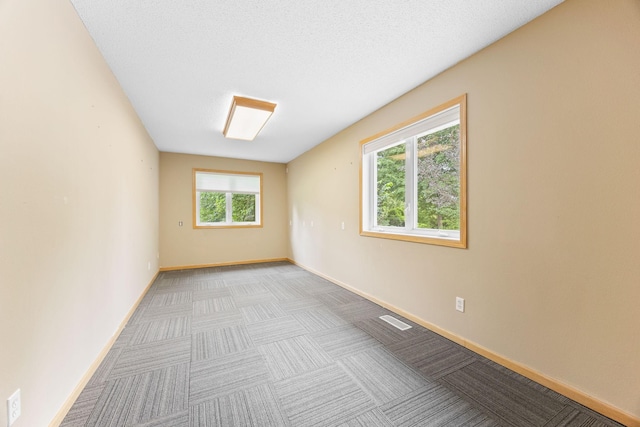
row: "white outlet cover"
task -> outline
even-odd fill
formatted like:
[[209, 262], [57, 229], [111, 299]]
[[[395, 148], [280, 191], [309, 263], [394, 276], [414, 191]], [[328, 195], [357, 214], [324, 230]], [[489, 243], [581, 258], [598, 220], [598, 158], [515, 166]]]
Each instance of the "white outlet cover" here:
[[464, 298], [456, 297], [456, 310], [462, 312], [466, 311], [465, 310], [465, 302]]
[[21, 408], [20, 389], [17, 389], [7, 400], [7, 426], [11, 426], [21, 414]]

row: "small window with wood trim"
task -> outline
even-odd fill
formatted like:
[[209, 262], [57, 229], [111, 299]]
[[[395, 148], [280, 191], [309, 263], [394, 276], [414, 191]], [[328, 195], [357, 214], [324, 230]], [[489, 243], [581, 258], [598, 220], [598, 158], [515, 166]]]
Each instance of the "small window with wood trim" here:
[[466, 248], [467, 219], [466, 204], [466, 94], [383, 132], [361, 141], [361, 216], [360, 235]]
[[193, 169], [193, 228], [262, 227], [261, 210], [262, 174], [201, 169]]

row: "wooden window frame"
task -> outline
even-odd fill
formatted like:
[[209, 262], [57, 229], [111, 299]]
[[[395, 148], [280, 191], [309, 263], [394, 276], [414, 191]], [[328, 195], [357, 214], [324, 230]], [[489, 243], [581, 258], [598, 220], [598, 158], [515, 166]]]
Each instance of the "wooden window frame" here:
[[[459, 248], [467, 248], [467, 121], [466, 94], [464, 94], [392, 127], [360, 141], [360, 180], [359, 184], [360, 206], [360, 235], [363, 236], [405, 241]], [[383, 145], [374, 152], [364, 153], [374, 145], [366, 146], [377, 141], [389, 141], [395, 137], [394, 133], [411, 135], [412, 128], [427, 120], [457, 106], [459, 107], [460, 141], [459, 176], [459, 198], [460, 220], [459, 234], [454, 239], [449, 236], [441, 237], [432, 232], [430, 236], [413, 225], [402, 228], [398, 227], [373, 227], [375, 221], [372, 217], [375, 211], [372, 204], [377, 202], [373, 182], [375, 174], [372, 170], [372, 156], [379, 151], [392, 147], [393, 143]], [[415, 187], [413, 175], [406, 184]], [[407, 202], [413, 205], [415, 200], [415, 196]], [[405, 209], [418, 209], [412, 206]], [[398, 143], [401, 143], [402, 139], [398, 139]], [[404, 138], [411, 138], [405, 135]], [[418, 134], [417, 130], [414, 136]]]
[[[259, 172], [247, 172], [223, 170], [209, 169], [193, 168], [192, 173], [192, 223], [194, 229], [214, 229], [237, 228], [263, 228], [263, 174]], [[256, 204], [256, 214], [257, 220], [254, 222], [225, 222], [218, 225], [215, 223], [209, 223], [199, 224], [198, 217], [199, 213], [197, 197], [198, 190], [196, 185], [197, 181], [196, 178], [198, 173], [207, 173], [223, 175], [229, 175], [252, 176], [259, 177], [259, 193], [251, 193], [257, 194], [258, 200]], [[223, 191], [216, 191], [226, 193], [229, 201], [229, 194], [248, 194], [243, 192]], [[227, 212], [227, 217], [231, 213]]]

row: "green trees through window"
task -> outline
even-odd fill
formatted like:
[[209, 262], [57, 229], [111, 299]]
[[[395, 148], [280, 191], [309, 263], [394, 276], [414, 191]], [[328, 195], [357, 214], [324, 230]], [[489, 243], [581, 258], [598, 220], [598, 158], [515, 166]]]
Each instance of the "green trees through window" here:
[[418, 228], [446, 230], [458, 230], [460, 226], [460, 209], [459, 202], [460, 180], [459, 170], [460, 164], [460, 128], [459, 124], [418, 138], [417, 143], [417, 169], [418, 183], [417, 187], [418, 217]]
[[260, 198], [262, 174], [257, 174], [208, 170], [200, 170], [194, 169], [194, 227], [228, 227], [261, 226], [260, 215]]
[[[460, 225], [459, 194], [460, 185], [459, 178], [459, 162], [460, 152], [459, 131], [459, 124], [436, 132], [417, 137], [416, 153], [417, 159], [417, 228], [448, 230], [458, 230]], [[405, 143], [377, 152], [377, 225], [382, 226], [405, 227], [406, 194], [406, 150], [411, 148]]]
[[226, 194], [217, 192], [200, 192], [200, 222], [207, 223], [224, 222], [226, 219]]
[[255, 222], [255, 213], [256, 199], [255, 195], [251, 194], [232, 194], [232, 222]]
[[361, 180], [361, 235], [437, 244], [458, 247], [466, 247], [466, 119], [466, 94], [395, 127], [361, 142], [362, 157]]
[[[200, 192], [200, 222], [205, 223], [217, 223], [226, 221], [227, 193], [213, 192]], [[251, 194], [239, 194], [229, 193], [231, 200], [231, 214], [232, 222], [255, 222], [255, 206], [256, 204], [255, 195]]]
[[377, 156], [377, 224], [384, 226], [404, 227], [405, 223], [405, 172], [406, 150], [405, 143], [379, 152]]

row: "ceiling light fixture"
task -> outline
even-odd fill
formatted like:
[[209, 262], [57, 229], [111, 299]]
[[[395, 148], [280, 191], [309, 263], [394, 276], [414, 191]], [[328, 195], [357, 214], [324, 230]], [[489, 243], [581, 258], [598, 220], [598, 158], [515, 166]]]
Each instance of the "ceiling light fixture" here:
[[241, 97], [234, 96], [223, 133], [226, 138], [251, 141], [257, 136], [275, 110], [276, 104], [264, 101]]

